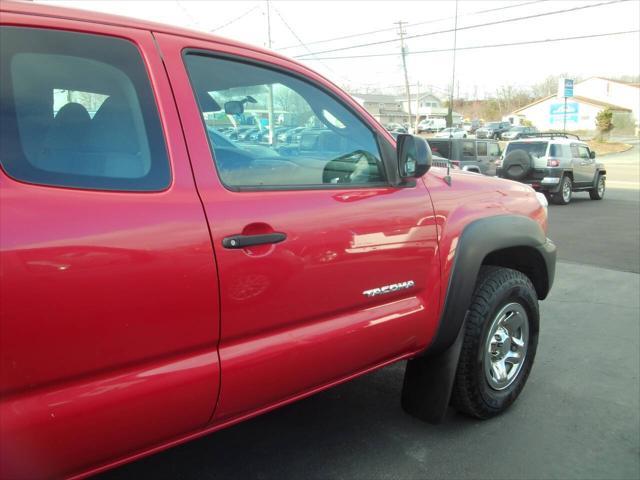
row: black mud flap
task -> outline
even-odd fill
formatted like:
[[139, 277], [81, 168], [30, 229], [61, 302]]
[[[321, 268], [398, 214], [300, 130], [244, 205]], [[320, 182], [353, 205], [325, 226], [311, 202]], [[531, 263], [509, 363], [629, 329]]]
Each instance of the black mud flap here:
[[454, 342], [445, 350], [433, 356], [426, 355], [409, 360], [406, 367], [401, 399], [401, 404], [404, 411], [426, 422], [437, 424], [443, 420], [449, 405], [464, 336], [466, 313], [463, 323]]

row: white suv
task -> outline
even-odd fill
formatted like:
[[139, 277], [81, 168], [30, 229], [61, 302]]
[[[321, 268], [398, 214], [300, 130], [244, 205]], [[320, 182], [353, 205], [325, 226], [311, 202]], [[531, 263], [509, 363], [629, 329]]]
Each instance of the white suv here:
[[497, 163], [497, 176], [525, 183], [546, 194], [555, 204], [566, 205], [571, 201], [573, 191], [588, 191], [592, 200], [600, 200], [604, 197], [606, 176], [606, 171], [603, 165], [595, 161], [595, 152], [591, 151], [588, 145], [576, 136], [565, 134], [551, 134], [541, 133], [532, 138], [520, 139], [508, 143], [502, 156]]

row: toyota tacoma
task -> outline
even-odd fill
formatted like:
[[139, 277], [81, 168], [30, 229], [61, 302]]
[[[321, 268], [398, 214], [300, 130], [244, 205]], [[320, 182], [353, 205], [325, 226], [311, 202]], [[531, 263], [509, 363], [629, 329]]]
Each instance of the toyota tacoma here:
[[[527, 185], [431, 165], [431, 153], [424, 139], [401, 133], [396, 140], [358, 103], [326, 79], [301, 64], [273, 52], [215, 36], [142, 21], [39, 4], [1, 2], [0, 37], [0, 478], [82, 478], [229, 426], [397, 361], [407, 361], [401, 405], [408, 413], [429, 422], [439, 422], [449, 406], [480, 420], [500, 414], [518, 398], [532, 369], [539, 335], [539, 301], [547, 297], [554, 277], [555, 247], [547, 237], [546, 199]], [[231, 131], [257, 124], [270, 132], [259, 146], [238, 141]], [[279, 127], [301, 128], [298, 142], [280, 144]]]

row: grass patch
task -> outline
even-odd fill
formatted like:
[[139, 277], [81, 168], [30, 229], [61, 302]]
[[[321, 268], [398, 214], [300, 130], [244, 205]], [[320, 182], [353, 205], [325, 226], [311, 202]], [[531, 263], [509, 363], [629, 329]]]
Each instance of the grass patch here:
[[591, 150], [597, 152], [595, 153], [599, 156], [615, 153], [618, 153], [626, 151], [633, 147], [632, 145], [624, 143], [616, 142], [602, 142], [594, 140], [591, 140], [587, 142]]

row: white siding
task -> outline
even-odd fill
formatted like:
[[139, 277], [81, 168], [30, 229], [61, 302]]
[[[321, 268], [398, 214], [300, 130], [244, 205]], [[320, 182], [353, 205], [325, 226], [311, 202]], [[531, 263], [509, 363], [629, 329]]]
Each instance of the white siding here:
[[590, 78], [575, 85], [574, 90], [574, 95], [585, 97], [603, 102], [630, 109], [636, 122], [640, 119], [640, 88], [633, 86], [600, 78]]
[[[519, 111], [517, 115], [522, 115], [533, 123], [540, 131], [553, 130], [562, 130], [563, 126], [563, 120], [562, 109], [564, 102], [553, 97], [546, 100]], [[569, 107], [577, 107], [577, 113], [568, 114], [566, 126], [567, 131], [585, 130], [595, 130], [595, 122], [596, 116], [602, 108], [585, 103], [569, 99], [567, 103]], [[559, 112], [554, 114], [551, 112]]]

